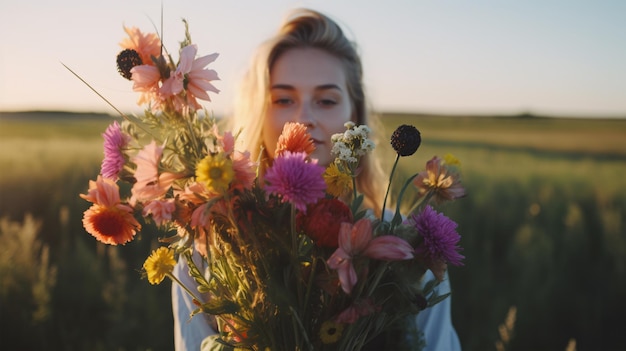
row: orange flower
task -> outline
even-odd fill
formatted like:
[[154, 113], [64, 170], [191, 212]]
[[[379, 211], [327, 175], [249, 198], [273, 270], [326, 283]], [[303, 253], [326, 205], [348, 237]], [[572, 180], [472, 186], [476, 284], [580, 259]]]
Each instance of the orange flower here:
[[120, 46], [125, 49], [131, 49], [136, 51], [139, 55], [143, 64], [150, 65], [154, 65], [151, 56], [158, 57], [161, 55], [161, 42], [156, 33], [149, 33], [145, 34], [135, 27], [128, 28], [124, 27], [125, 32], [130, 36], [124, 39], [120, 42]]
[[427, 162], [426, 170], [419, 173], [417, 177], [413, 180], [413, 184], [415, 185], [422, 196], [428, 193], [432, 193], [436, 201], [440, 202], [444, 201], [457, 199], [465, 196], [465, 191], [462, 185], [458, 174], [447, 168], [442, 159], [436, 156]]
[[293, 122], [289, 122], [284, 125], [283, 130], [278, 140], [277, 144], [276, 155], [277, 157], [286, 151], [297, 152], [306, 152], [308, 156], [316, 149], [310, 135], [307, 131], [306, 125]]
[[119, 195], [119, 189], [117, 185], [113, 180], [103, 178], [99, 175], [96, 181], [90, 181], [90, 186], [87, 194], [79, 195], [84, 199], [94, 203], [84, 214], [83, 221], [83, 225], [86, 230], [100, 242], [113, 245], [122, 244], [131, 241], [141, 226], [133, 216], [133, 209], [129, 206], [121, 203]]

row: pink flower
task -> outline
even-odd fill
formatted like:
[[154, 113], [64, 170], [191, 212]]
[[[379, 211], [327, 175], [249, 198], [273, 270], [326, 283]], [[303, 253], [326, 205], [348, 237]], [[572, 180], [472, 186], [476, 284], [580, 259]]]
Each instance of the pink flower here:
[[156, 33], [149, 33], [145, 34], [135, 27], [128, 28], [124, 27], [125, 32], [129, 35], [129, 38], [125, 38], [120, 42], [120, 46], [125, 49], [131, 49], [137, 51], [144, 65], [153, 65], [152, 56], [159, 57], [161, 53], [161, 42]]
[[435, 156], [427, 162], [426, 170], [419, 173], [417, 177], [413, 181], [413, 183], [418, 189], [422, 195], [431, 191], [437, 201], [452, 200], [465, 196], [465, 191], [461, 184], [458, 174], [452, 172], [442, 163], [442, 159]]
[[172, 215], [176, 209], [175, 200], [172, 198], [164, 200], [153, 200], [148, 202], [144, 207], [142, 212], [143, 216], [147, 216], [151, 215], [156, 224], [160, 226], [172, 219]]
[[255, 180], [256, 176], [256, 164], [250, 160], [250, 154], [248, 151], [244, 152], [239, 152], [235, 151], [232, 155], [232, 165], [234, 173], [234, 178], [230, 186], [231, 189], [251, 189]]
[[100, 242], [113, 245], [122, 244], [131, 241], [141, 226], [134, 217], [132, 207], [121, 203], [119, 193], [119, 188], [113, 180], [98, 176], [96, 181], [90, 181], [88, 193], [79, 195], [84, 199], [94, 204], [84, 213], [83, 221], [83, 225], [86, 230]]
[[346, 309], [340, 313], [334, 321], [338, 323], [351, 324], [355, 322], [360, 318], [376, 312], [380, 311], [380, 306], [376, 306], [371, 299], [362, 299], [356, 301]]
[[443, 279], [443, 274], [448, 262], [457, 266], [463, 265], [462, 260], [464, 257], [457, 251], [462, 250], [457, 246], [461, 236], [456, 232], [457, 224], [442, 213], [438, 213], [430, 206], [426, 206], [421, 213], [412, 215], [407, 221], [414, 224], [417, 230], [423, 239], [423, 242], [415, 249], [415, 253], [425, 258], [427, 266], [439, 280]]
[[165, 194], [173, 183], [179, 176], [172, 173], [162, 173], [160, 176], [158, 167], [162, 154], [163, 148], [155, 144], [157, 143], [153, 141], [144, 147], [132, 160], [137, 166], [134, 175], [136, 181], [131, 190], [135, 201], [143, 202], [155, 199]]
[[140, 92], [142, 93], [136, 104], [141, 105], [155, 101], [159, 104], [161, 98], [159, 94], [159, 84], [161, 77], [160, 73], [157, 67], [143, 64], [143, 65], [136, 66], [131, 69], [133, 84], [133, 91]]
[[341, 224], [339, 235], [339, 246], [327, 261], [329, 268], [337, 270], [342, 289], [349, 294], [357, 282], [357, 273], [352, 262], [355, 257], [364, 256], [375, 259], [392, 261], [397, 260], [404, 260], [413, 258], [413, 248], [405, 240], [395, 236], [387, 235], [373, 238], [372, 229], [372, 225], [369, 219], [365, 218], [358, 220], [354, 225], [345, 222]]
[[317, 164], [317, 159], [307, 163], [308, 155], [304, 152], [293, 153], [286, 150], [281, 156], [276, 158], [273, 164], [267, 171], [264, 178], [267, 182], [266, 190], [270, 193], [276, 194], [281, 197], [284, 202], [290, 202], [299, 210], [306, 213], [307, 204], [313, 203], [325, 196], [326, 185], [322, 176], [325, 169]]
[[121, 131], [119, 123], [115, 122], [109, 126], [103, 134], [104, 140], [104, 158], [101, 165], [101, 173], [103, 177], [112, 179], [113, 180], [117, 180], [119, 172], [123, 169], [125, 162], [123, 151], [130, 141], [131, 137]]
[[203, 69], [210, 63], [214, 61], [218, 57], [217, 53], [194, 59], [197, 52], [197, 46], [194, 44], [185, 47], [181, 50], [179, 63], [176, 69], [164, 83], [161, 88], [161, 93], [166, 96], [175, 95], [187, 89], [189, 99], [195, 101], [195, 97], [203, 100], [210, 101], [207, 91], [211, 91], [219, 94], [219, 90], [213, 86], [210, 82], [214, 80], [219, 80], [217, 72], [213, 70]]

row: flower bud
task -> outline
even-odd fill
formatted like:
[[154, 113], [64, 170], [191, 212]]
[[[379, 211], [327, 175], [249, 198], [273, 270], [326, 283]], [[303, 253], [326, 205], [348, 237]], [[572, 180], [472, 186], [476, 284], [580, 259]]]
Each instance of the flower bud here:
[[144, 64], [143, 63], [138, 52], [132, 49], [125, 49], [118, 54], [117, 59], [117, 65], [118, 71], [125, 79], [131, 80], [132, 74], [130, 71], [133, 67]]
[[391, 137], [391, 144], [393, 148], [398, 154], [400, 156], [409, 156], [415, 153], [419, 147], [421, 143], [421, 136], [419, 131], [414, 126], [410, 125], [400, 125], [394, 132]]

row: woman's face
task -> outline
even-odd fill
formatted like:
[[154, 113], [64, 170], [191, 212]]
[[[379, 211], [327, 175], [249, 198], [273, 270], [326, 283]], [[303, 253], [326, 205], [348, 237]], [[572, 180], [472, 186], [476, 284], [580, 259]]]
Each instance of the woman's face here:
[[279, 57], [271, 68], [270, 77], [270, 104], [268, 113], [263, 123], [263, 142], [270, 156], [274, 157], [276, 143], [285, 123], [290, 122], [298, 122], [306, 125], [316, 147], [315, 151], [310, 157], [317, 159], [320, 165], [326, 166], [333, 162], [331, 136], [336, 133], [343, 133], [345, 130], [344, 123], [353, 120], [352, 104], [348, 93], [346, 75], [341, 61], [337, 58], [322, 50], [313, 48], [297, 48], [288, 50]]

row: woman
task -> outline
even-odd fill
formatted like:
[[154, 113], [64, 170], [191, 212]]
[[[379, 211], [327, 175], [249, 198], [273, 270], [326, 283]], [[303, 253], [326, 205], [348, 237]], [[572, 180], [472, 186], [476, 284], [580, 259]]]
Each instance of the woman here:
[[[367, 106], [362, 81], [362, 65], [354, 45], [346, 38], [338, 25], [326, 16], [312, 10], [296, 10], [286, 21], [275, 36], [261, 45], [243, 82], [233, 116], [231, 130], [243, 132], [239, 138], [244, 144], [238, 147], [252, 152], [252, 159], [261, 159], [261, 170], [272, 162], [277, 140], [286, 122], [298, 122], [306, 125], [317, 149], [310, 157], [318, 159], [318, 163], [325, 166], [332, 162], [331, 149], [331, 135], [345, 132], [344, 123], [351, 121], [358, 125], [365, 124], [372, 126], [372, 121], [368, 119]], [[206, 316], [196, 316], [187, 323], [189, 313], [196, 308], [178, 285], [172, 287], [175, 324], [175, 342], [177, 350], [198, 350], [203, 338], [214, 333]], [[421, 314], [417, 322], [420, 330], [425, 332], [426, 350], [460, 350], [457, 336], [450, 322], [450, 298]], [[363, 169], [357, 180], [357, 186], [365, 196], [365, 203], [368, 208], [380, 209], [384, 195], [381, 186], [386, 182], [375, 161], [366, 157], [363, 161]], [[191, 282], [186, 271], [186, 264], [179, 262], [175, 272], [181, 279]], [[449, 286], [445, 280], [440, 286], [439, 294], [449, 293]]]

